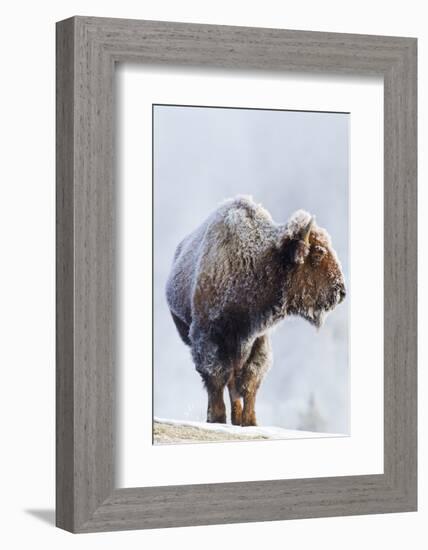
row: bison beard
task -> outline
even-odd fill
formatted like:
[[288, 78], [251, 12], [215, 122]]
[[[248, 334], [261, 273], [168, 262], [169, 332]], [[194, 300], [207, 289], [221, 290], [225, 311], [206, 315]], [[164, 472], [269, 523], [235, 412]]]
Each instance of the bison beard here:
[[226, 410], [223, 397], [224, 387], [228, 387], [231, 404], [232, 424], [246, 426], [256, 425], [255, 404], [256, 394], [272, 360], [268, 330], [287, 315], [299, 315], [320, 329], [327, 313], [345, 298], [345, 287], [341, 266], [327, 232], [318, 226], [307, 212], [297, 211], [286, 224], [275, 224], [269, 213], [249, 197], [238, 197], [223, 203], [203, 224], [181, 242], [176, 251], [166, 290], [168, 305], [181, 338], [191, 349], [196, 369], [201, 376], [208, 394], [207, 422], [226, 423]]

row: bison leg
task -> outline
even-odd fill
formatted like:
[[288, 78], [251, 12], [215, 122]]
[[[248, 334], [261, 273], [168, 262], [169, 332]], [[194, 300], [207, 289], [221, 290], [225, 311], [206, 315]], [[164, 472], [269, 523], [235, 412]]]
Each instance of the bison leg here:
[[258, 389], [258, 386], [255, 386], [249, 389], [244, 392], [244, 406], [241, 425], [244, 426], [257, 426], [257, 423], [255, 411], [255, 407], [256, 393]]
[[226, 423], [226, 409], [223, 396], [226, 383], [226, 380], [224, 375], [219, 368], [214, 374], [198, 369], [204, 382], [208, 395], [207, 422], [212, 423]]
[[242, 410], [241, 397], [236, 387], [235, 376], [233, 372], [232, 374], [227, 385], [228, 385], [229, 394], [231, 406], [231, 419], [233, 425], [241, 425], [242, 421]]
[[212, 423], [226, 423], [226, 410], [224, 401], [223, 397], [223, 393], [224, 387], [223, 388], [207, 389], [208, 393], [207, 422]]
[[201, 376], [208, 394], [207, 422], [214, 423], [226, 423], [226, 409], [223, 396], [225, 387], [230, 377], [231, 372], [231, 368], [227, 362], [220, 360], [218, 346], [214, 343], [204, 334], [199, 332], [193, 326], [192, 340], [192, 353], [196, 369]]
[[270, 344], [268, 336], [264, 335], [257, 338], [254, 343], [249, 356], [236, 377], [236, 386], [244, 401], [244, 405], [241, 424], [243, 426], [257, 426], [255, 407], [256, 395], [265, 374], [269, 368], [271, 363], [271, 355]]

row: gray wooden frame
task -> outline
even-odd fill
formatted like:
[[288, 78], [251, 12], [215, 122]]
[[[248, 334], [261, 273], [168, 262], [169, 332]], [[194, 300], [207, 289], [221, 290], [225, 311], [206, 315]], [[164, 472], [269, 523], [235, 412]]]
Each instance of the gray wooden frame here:
[[[417, 138], [416, 133], [416, 39], [410, 38], [341, 34], [99, 18], [75, 17], [57, 23], [57, 395], [56, 498], [58, 527], [74, 532], [83, 532], [258, 521], [374, 513], [414, 511], [417, 506], [416, 258], [417, 254], [416, 185]], [[115, 435], [114, 431], [115, 297], [115, 218], [113, 98], [115, 62], [160, 63], [250, 70], [331, 72], [361, 75], [381, 75], [384, 79], [384, 223], [385, 278], [384, 347], [384, 474], [380, 475], [119, 489], [114, 486]]]

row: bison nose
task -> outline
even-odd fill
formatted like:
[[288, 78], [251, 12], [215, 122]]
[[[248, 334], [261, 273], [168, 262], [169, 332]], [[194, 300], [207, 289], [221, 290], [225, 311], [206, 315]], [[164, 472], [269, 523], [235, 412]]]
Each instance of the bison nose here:
[[344, 299], [346, 296], [346, 291], [344, 286], [342, 286], [339, 290], [339, 303], [341, 303]]

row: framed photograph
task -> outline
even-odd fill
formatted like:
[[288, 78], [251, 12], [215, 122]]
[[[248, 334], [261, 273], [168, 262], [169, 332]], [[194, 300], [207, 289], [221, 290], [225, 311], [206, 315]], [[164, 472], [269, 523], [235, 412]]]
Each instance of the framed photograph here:
[[[153, 104], [154, 278], [153, 374], [154, 444], [206, 441], [336, 436], [349, 434], [348, 314], [345, 281], [349, 280], [348, 257], [348, 165], [349, 113]], [[344, 301], [325, 326], [325, 317]], [[142, 234], [133, 230], [123, 238], [129, 243], [133, 234]], [[130, 211], [124, 199], [122, 213]], [[229, 396], [225, 404], [223, 395], [226, 388]], [[330, 232], [320, 227], [323, 220]], [[254, 408], [257, 395], [258, 418]]]
[[412, 511], [417, 507], [416, 236], [416, 38], [407, 38], [80, 17], [58, 22], [57, 26], [57, 526], [73, 532], [85, 532]]

